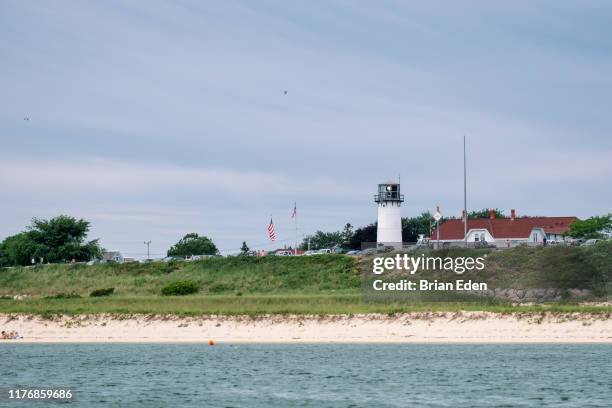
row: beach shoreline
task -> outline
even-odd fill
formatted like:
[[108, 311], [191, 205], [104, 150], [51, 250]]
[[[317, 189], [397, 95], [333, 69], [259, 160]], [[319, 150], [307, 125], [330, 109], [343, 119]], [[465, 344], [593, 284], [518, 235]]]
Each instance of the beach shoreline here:
[[19, 340], [0, 340], [0, 344], [49, 343], [207, 343], [212, 340], [217, 344], [230, 343], [234, 344], [281, 343], [293, 344], [310, 343], [436, 343], [500, 343], [603, 343], [612, 344], [612, 319], [609, 314], [575, 313], [516, 313], [504, 314], [488, 312], [417, 312], [390, 315], [379, 314], [314, 316], [307, 315], [223, 316], [128, 315], [111, 315], [107, 314], [42, 317], [36, 315], [14, 314], [0, 314], [0, 329], [7, 331], [16, 331], [24, 338]]

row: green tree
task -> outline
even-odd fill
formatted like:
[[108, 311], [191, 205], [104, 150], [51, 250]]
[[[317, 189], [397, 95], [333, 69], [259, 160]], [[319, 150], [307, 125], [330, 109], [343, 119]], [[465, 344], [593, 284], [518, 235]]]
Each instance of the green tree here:
[[353, 226], [349, 223], [347, 223], [344, 228], [342, 232], [342, 240], [341, 244], [342, 248], [346, 249], [350, 248], [350, 242], [354, 234]]
[[376, 243], [377, 237], [377, 223], [373, 223], [363, 227], [356, 229], [354, 233], [349, 242], [349, 247], [352, 249], [358, 250], [362, 249], [362, 243]]
[[219, 252], [215, 244], [207, 236], [200, 236], [196, 233], [189, 233], [182, 238], [179, 242], [170, 248], [167, 252], [167, 256], [182, 256], [205, 255], [217, 255]]
[[250, 250], [250, 249], [247, 244], [246, 241], [243, 241], [241, 248], [241, 255], [247, 255]]
[[349, 248], [351, 239], [354, 234], [353, 227], [349, 222], [344, 227], [342, 231], [328, 232], [318, 231], [314, 234], [305, 237], [299, 247], [301, 249], [308, 249], [310, 242], [310, 249], [317, 250], [315, 249], [331, 248], [336, 247]]
[[[468, 212], [468, 218], [471, 219], [476, 219], [489, 218], [490, 216], [490, 209], [484, 208], [482, 209]], [[493, 209], [496, 218], [507, 218], [504, 214], [503, 210], [501, 210], [497, 208]]]
[[90, 223], [85, 220], [63, 215], [48, 220], [33, 218], [31, 226], [27, 227], [26, 231], [7, 238], [0, 245], [0, 262], [6, 265], [30, 265], [32, 257], [38, 261], [41, 257], [47, 262], [54, 263], [74, 260], [79, 261], [86, 261], [96, 258], [100, 258], [102, 250], [99, 245], [98, 240], [86, 241]]
[[23, 232], [6, 238], [0, 245], [0, 267], [18, 265], [29, 265], [36, 250], [36, 246], [27, 232]]
[[342, 232], [338, 231], [334, 232], [325, 232], [318, 230], [312, 235], [305, 237], [299, 248], [307, 249], [310, 241], [310, 249], [315, 249], [331, 248], [338, 245], [341, 245], [343, 241], [343, 236]]
[[612, 214], [600, 216], [594, 216], [584, 220], [575, 220], [570, 226], [570, 230], [565, 234], [573, 238], [592, 239], [603, 238], [612, 232]]
[[432, 214], [429, 212], [422, 212], [420, 216], [408, 218], [402, 218], [402, 240], [405, 242], [416, 242], [420, 234], [422, 234], [427, 237], [430, 235], [431, 229], [434, 222], [432, 218]]
[[98, 239], [86, 242], [85, 240], [89, 231], [90, 222], [65, 215], [61, 215], [49, 220], [34, 218], [31, 225], [28, 229], [29, 234], [36, 245], [36, 249], [34, 255], [37, 258], [43, 258], [51, 263], [69, 261], [73, 259], [77, 261], [87, 261], [92, 259], [101, 257], [101, 250]]

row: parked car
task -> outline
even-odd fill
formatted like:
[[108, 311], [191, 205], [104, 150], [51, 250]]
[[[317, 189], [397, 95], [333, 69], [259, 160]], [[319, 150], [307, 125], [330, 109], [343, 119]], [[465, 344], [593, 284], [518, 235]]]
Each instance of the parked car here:
[[178, 261], [182, 261], [186, 260], [182, 257], [178, 256], [168, 256], [162, 259], [164, 260], [162, 261], [167, 262]]
[[323, 248], [325, 249], [319, 249], [317, 252], [317, 254], [331, 254], [332, 252], [332, 250], [328, 248]]
[[598, 239], [588, 239], [581, 245], [586, 246], [590, 246], [594, 245], [598, 242], [602, 240]]
[[358, 250], [351, 250], [347, 252], [346, 251], [346, 255], [348, 255], [355, 256], [360, 254], [362, 252]]

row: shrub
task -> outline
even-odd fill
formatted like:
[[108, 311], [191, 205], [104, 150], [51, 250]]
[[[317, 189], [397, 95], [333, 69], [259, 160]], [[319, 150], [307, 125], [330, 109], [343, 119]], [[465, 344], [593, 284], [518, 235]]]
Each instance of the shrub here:
[[81, 298], [81, 296], [79, 294], [75, 293], [58, 293], [58, 294], [47, 296], [46, 295], [45, 299], [64, 299]]
[[91, 297], [95, 297], [108, 296], [114, 293], [114, 288], [104, 288], [102, 289], [97, 289], [91, 292], [90, 295]]
[[189, 280], [184, 281], [177, 281], [169, 284], [162, 289], [162, 295], [167, 296], [178, 296], [187, 295], [199, 292], [199, 287], [197, 283]]

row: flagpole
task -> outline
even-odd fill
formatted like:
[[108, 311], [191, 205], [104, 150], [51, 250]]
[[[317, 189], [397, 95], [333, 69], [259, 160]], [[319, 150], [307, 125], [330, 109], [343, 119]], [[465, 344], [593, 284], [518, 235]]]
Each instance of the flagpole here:
[[297, 204], [295, 201], [294, 205], [294, 209], [295, 217], [294, 215], [295, 221], [295, 242], [294, 255], [297, 256], [298, 235], [298, 231], [297, 214]]
[[467, 223], [468, 223], [467, 204], [467, 194], [466, 171], [466, 138], [464, 134], [463, 139], [463, 152], [464, 182], [464, 244], [467, 249], [467, 232], [468, 228]]

